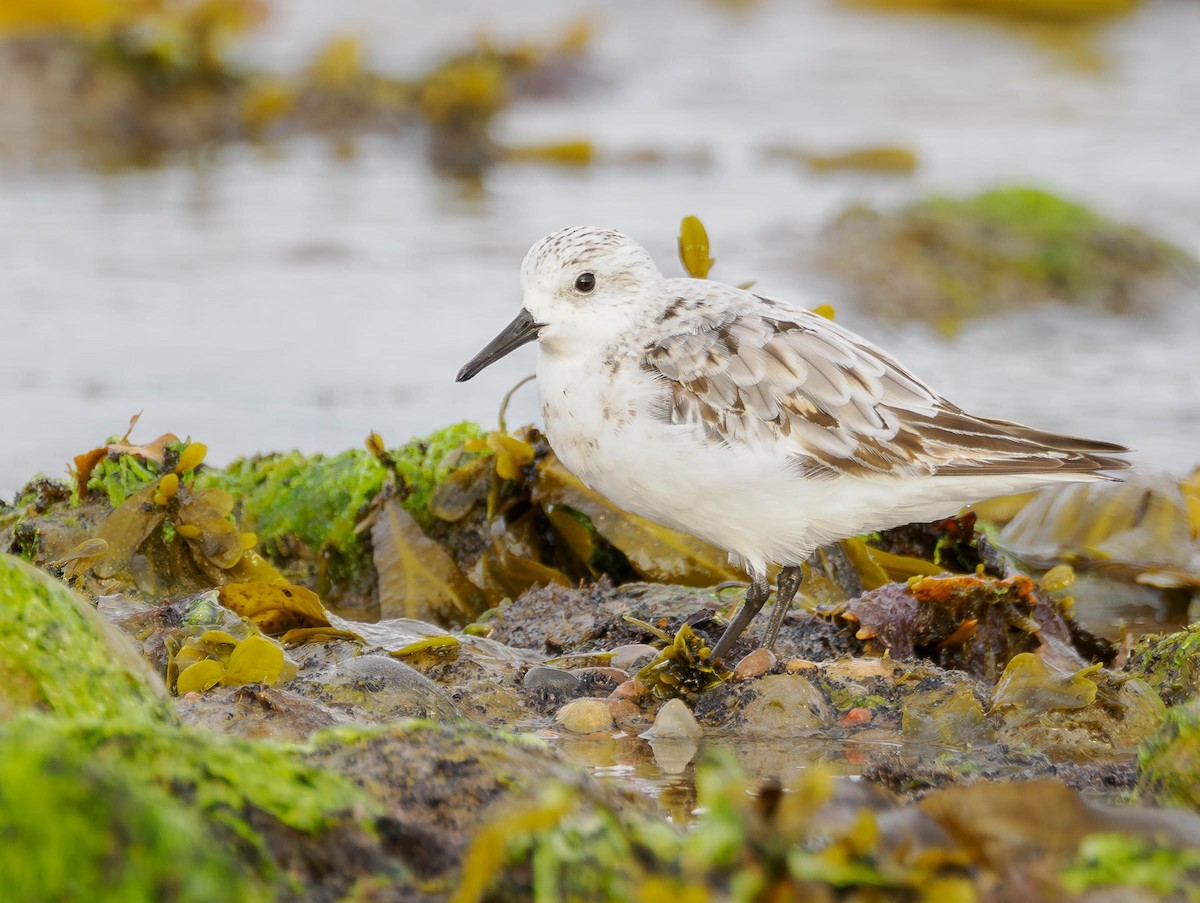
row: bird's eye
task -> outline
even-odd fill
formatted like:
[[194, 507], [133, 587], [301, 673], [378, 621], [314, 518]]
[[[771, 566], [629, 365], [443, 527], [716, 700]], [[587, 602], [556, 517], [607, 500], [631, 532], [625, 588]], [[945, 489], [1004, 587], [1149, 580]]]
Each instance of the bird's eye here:
[[589, 272], [585, 272], [578, 276], [575, 282], [575, 289], [582, 293], [589, 293], [595, 288], [596, 280], [595, 275]]

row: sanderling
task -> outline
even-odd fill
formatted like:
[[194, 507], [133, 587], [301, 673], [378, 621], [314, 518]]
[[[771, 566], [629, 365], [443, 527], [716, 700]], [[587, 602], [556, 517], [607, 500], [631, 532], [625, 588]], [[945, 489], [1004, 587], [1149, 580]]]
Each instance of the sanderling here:
[[699, 536], [739, 557], [752, 579], [743, 605], [712, 651], [714, 660], [726, 654], [769, 596], [768, 565], [779, 564], [777, 602], [763, 643], [770, 649], [801, 580], [801, 565], [820, 544], [912, 522], [944, 518], [982, 499], [1058, 481], [1103, 478], [1102, 471], [1128, 467], [1119, 445], [1047, 433], [1014, 423], [978, 417], [952, 404], [867, 340], [811, 311], [708, 280], [663, 277], [643, 247], [618, 231], [580, 226], [556, 232], [533, 244], [522, 265], [523, 308], [514, 320], [457, 374], [463, 382], [521, 345], [538, 340], [537, 381], [546, 436], [559, 459], [583, 481], [618, 505], [661, 524]]

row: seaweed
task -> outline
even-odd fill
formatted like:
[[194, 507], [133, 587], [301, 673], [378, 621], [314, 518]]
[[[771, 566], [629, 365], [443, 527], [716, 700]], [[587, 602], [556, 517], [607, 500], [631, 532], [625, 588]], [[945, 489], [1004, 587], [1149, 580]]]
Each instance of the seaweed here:
[[922, 319], [952, 333], [964, 319], [1054, 301], [1115, 313], [1141, 312], [1155, 307], [1164, 287], [1179, 282], [1195, 282], [1200, 269], [1186, 252], [1137, 228], [1115, 222], [1083, 206], [1035, 187], [1013, 186], [994, 189], [966, 198], [932, 197], [888, 214], [858, 204], [844, 211], [826, 231], [824, 259], [827, 266], [858, 289], [858, 298], [867, 309], [889, 319]]

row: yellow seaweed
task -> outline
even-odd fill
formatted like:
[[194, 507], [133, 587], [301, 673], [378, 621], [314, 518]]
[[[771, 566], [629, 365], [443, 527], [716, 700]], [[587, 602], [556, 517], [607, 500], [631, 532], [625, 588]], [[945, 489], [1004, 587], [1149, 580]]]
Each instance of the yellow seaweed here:
[[133, 555], [167, 516], [163, 507], [152, 504], [156, 487], [151, 485], [136, 492], [111, 514], [100, 528], [96, 538], [107, 542], [107, 550], [98, 560], [94, 569], [96, 575], [102, 578], [108, 578], [127, 568]]
[[701, 221], [696, 216], [686, 216], [681, 222], [678, 242], [680, 259], [687, 273], [694, 278], [705, 279], [715, 262], [710, 256], [709, 237]]
[[234, 686], [252, 683], [262, 683], [273, 684], [278, 682], [284, 667], [285, 661], [282, 649], [274, 643], [258, 635], [250, 635], [243, 640], [232, 650], [226, 670], [220, 680], [221, 684]]
[[376, 514], [371, 533], [381, 610], [384, 617], [408, 617], [445, 623], [470, 621], [485, 608], [482, 594], [464, 575], [444, 548], [426, 535], [396, 497], [385, 501]]
[[188, 665], [179, 675], [176, 685], [178, 695], [185, 695], [190, 692], [204, 692], [216, 685], [221, 679], [225, 672], [224, 666], [219, 662], [209, 659], [205, 659]]
[[261, 583], [230, 583], [222, 586], [218, 593], [219, 602], [225, 607], [254, 622], [266, 634], [279, 634], [299, 628], [330, 628], [330, 622], [327, 614], [317, 594], [302, 586]]

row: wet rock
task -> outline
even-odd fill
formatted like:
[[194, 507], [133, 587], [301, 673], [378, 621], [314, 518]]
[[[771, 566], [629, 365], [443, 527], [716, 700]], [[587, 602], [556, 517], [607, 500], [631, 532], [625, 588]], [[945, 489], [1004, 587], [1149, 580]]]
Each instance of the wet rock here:
[[692, 712], [681, 699], [670, 699], [662, 705], [655, 717], [653, 727], [640, 736], [647, 739], [696, 739], [702, 732], [700, 726]]
[[619, 646], [611, 650], [612, 657], [610, 661], [611, 666], [629, 673], [634, 673], [642, 667], [657, 654], [658, 650], [654, 647], [644, 643], [636, 643]]
[[627, 700], [610, 700], [609, 704], [611, 716], [621, 730], [635, 736], [639, 735], [651, 722], [642, 708], [633, 702]]
[[554, 722], [564, 729], [579, 734], [589, 734], [612, 729], [615, 725], [608, 702], [604, 700], [589, 698], [581, 698], [567, 703], [555, 713]]
[[644, 682], [635, 678], [621, 684], [612, 691], [609, 698], [616, 699], [625, 699], [637, 702], [641, 702], [647, 700], [649, 696], [649, 688]]
[[260, 685], [249, 685], [240, 687], [215, 687], [204, 693], [190, 693], [176, 701], [176, 710], [183, 724], [203, 726], [216, 731], [248, 739], [299, 742], [307, 739], [317, 730], [337, 724], [351, 723], [359, 713], [323, 704], [291, 690]]
[[437, 725], [424, 722], [410, 722], [402, 725], [350, 734], [336, 728], [306, 756], [307, 762], [345, 775], [371, 789], [383, 811], [376, 822], [385, 846], [398, 854], [421, 880], [450, 880], [456, 878], [467, 846], [483, 824], [524, 813], [535, 804], [539, 792], [552, 783], [568, 788], [572, 799], [586, 811], [599, 805], [648, 814], [654, 810], [650, 802], [611, 785], [600, 784], [580, 770], [565, 763], [540, 742], [469, 725]]
[[929, 681], [933, 685], [918, 689], [909, 695], [903, 706], [901, 728], [904, 738], [909, 741], [956, 748], [967, 748], [993, 738], [994, 728], [988, 720], [979, 700], [964, 683]]
[[766, 648], [760, 648], [745, 656], [735, 667], [732, 675], [734, 680], [739, 681], [751, 680], [760, 676], [773, 668], [778, 660], [775, 654]]
[[766, 675], [757, 681], [736, 684], [726, 683], [706, 693], [696, 705], [695, 714], [700, 724], [732, 730], [742, 737], [765, 736], [788, 737], [817, 735], [830, 725], [829, 706], [825, 696], [815, 684], [801, 674]]
[[[692, 621], [725, 606], [709, 591], [652, 584], [630, 583], [614, 588], [603, 579], [590, 587], [570, 588], [555, 586], [534, 589], [496, 611], [491, 621], [491, 639], [514, 646], [540, 650], [549, 655], [560, 655], [568, 651], [605, 650], [629, 644], [641, 644], [658, 637], [629, 619], [644, 621], [672, 635], [687, 619]], [[714, 633], [723, 628], [713, 620]]]
[[400, 661], [385, 655], [362, 655], [338, 662], [326, 671], [297, 682], [298, 686], [328, 705], [351, 707], [362, 720], [389, 721], [412, 716], [448, 722], [462, 716], [444, 689], [424, 675]]
[[0, 552], [0, 720], [28, 710], [49, 711], [68, 718], [97, 718], [118, 717], [159, 722], [173, 721], [162, 682], [122, 633], [97, 613], [92, 606], [60, 582], [15, 557]]
[[870, 709], [861, 706], [857, 706], [849, 710], [838, 723], [843, 727], [854, 728], [862, 726], [870, 723], [872, 719], [872, 714]]
[[523, 697], [530, 705], [543, 712], [549, 712], [559, 708], [566, 702], [584, 694], [583, 681], [571, 672], [556, 668], [536, 666], [527, 671], [522, 680]]
[[618, 686], [629, 678], [625, 671], [616, 668], [606, 667], [574, 668], [570, 673], [579, 679], [581, 695], [592, 696], [607, 696]]
[[996, 189], [967, 199], [930, 198], [890, 214], [858, 205], [850, 207], [827, 229], [824, 258], [830, 269], [860, 290], [857, 295], [865, 307], [891, 318], [918, 318], [952, 331], [963, 318], [1024, 308], [1052, 300], [1120, 313], [1151, 309], [1167, 290], [1196, 281], [1196, 266], [1186, 253], [1133, 227], [1112, 222], [1083, 207], [1040, 190], [1020, 186]]

